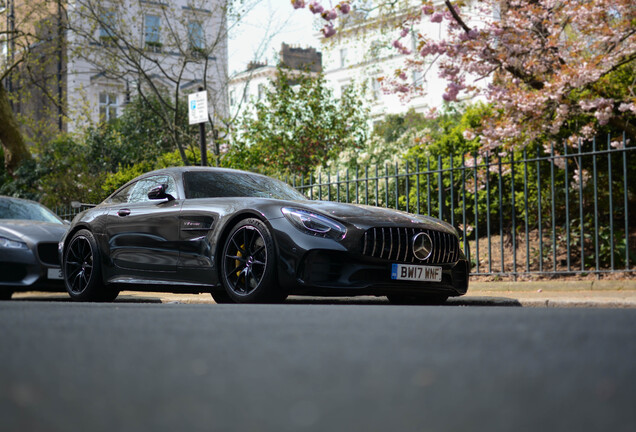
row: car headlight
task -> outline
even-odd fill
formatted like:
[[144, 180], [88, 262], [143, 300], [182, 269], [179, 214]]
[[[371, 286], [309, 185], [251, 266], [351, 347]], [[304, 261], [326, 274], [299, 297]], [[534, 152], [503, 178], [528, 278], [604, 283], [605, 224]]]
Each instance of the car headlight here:
[[322, 215], [316, 214], [306, 210], [290, 208], [283, 208], [282, 212], [287, 219], [298, 229], [310, 235], [341, 240], [345, 237], [347, 230], [343, 225], [334, 220]]
[[4, 237], [0, 237], [0, 246], [1, 248], [22, 249], [27, 249], [27, 247], [26, 243], [21, 242], [12, 240]]

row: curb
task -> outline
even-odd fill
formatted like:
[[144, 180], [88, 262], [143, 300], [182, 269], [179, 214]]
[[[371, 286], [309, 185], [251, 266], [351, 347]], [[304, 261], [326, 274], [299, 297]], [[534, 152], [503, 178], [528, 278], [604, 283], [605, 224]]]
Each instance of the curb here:
[[636, 309], [636, 299], [619, 299], [615, 298], [597, 299], [579, 299], [572, 297], [559, 299], [557, 298], [538, 298], [534, 299], [509, 297], [511, 298], [495, 297], [477, 297], [470, 297], [450, 299], [447, 301], [448, 305], [455, 306], [513, 307], [534, 308], [595, 308], [618, 309]]
[[534, 292], [541, 290], [545, 292], [564, 291], [627, 291], [636, 290], [636, 280], [591, 280], [569, 281], [553, 281], [528, 281], [520, 282], [498, 281], [487, 282], [479, 281], [469, 281], [468, 294], [480, 291], [506, 291], [510, 292], [521, 291]]

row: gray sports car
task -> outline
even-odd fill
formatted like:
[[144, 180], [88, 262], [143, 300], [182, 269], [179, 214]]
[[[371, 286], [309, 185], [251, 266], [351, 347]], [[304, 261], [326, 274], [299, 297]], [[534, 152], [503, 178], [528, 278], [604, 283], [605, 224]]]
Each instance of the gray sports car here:
[[468, 286], [469, 266], [454, 228], [438, 219], [375, 207], [309, 200], [295, 189], [275, 179], [244, 171], [197, 167], [174, 167], [147, 173], [129, 182], [97, 206], [77, 215], [59, 248], [67, 291], [75, 301], [112, 301], [122, 289], [182, 292], [210, 292], [217, 303], [279, 302], [289, 295], [368, 295], [387, 296], [392, 303], [441, 303], [451, 296], [464, 295]]
[[35, 290], [64, 290], [58, 254], [58, 244], [68, 228], [64, 221], [44, 206], [36, 202], [22, 199], [0, 196], [0, 300], [10, 299], [13, 292]]

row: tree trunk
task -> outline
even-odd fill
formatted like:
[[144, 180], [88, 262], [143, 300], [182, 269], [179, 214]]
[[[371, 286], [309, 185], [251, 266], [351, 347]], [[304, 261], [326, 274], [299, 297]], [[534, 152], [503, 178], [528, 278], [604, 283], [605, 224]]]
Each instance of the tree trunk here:
[[0, 80], [0, 142], [4, 149], [4, 163], [7, 171], [11, 176], [21, 163], [25, 160], [30, 158], [31, 156], [21, 133], [10, 104], [7, 93], [2, 82]]

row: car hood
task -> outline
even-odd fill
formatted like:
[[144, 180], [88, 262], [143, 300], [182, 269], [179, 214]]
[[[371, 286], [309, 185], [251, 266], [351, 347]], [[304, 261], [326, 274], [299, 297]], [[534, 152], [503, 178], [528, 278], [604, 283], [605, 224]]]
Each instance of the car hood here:
[[344, 222], [349, 223], [363, 229], [374, 227], [389, 226], [399, 226], [403, 227], [416, 226], [422, 226], [427, 228], [449, 233], [456, 234], [456, 230], [449, 224], [438, 219], [427, 216], [410, 214], [405, 212], [379, 207], [364, 205], [337, 203], [326, 201], [306, 201], [302, 203], [302, 207], [333, 217]]
[[47, 222], [28, 220], [0, 220], [0, 236], [6, 237], [14, 240], [28, 243], [43, 242], [59, 242], [69, 226], [65, 225]]

